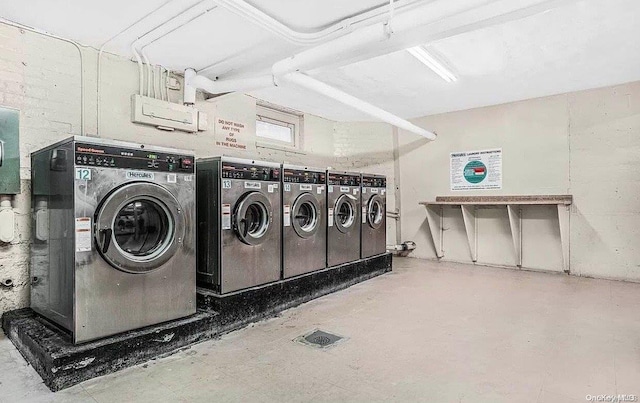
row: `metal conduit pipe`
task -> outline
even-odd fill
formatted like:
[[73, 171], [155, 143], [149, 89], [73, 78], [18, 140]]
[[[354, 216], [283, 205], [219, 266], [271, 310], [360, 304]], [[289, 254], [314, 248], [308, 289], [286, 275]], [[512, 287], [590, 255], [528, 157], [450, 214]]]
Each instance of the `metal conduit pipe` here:
[[[97, 64], [97, 78], [96, 89], [97, 93], [96, 108], [96, 130], [98, 136], [100, 133], [100, 125], [101, 111], [100, 107], [101, 99], [101, 76], [102, 72], [101, 65], [102, 55], [107, 45], [120, 36], [154, 13], [174, 0], [167, 0], [158, 7], [154, 9], [150, 12], [142, 16], [125, 28], [111, 37], [101, 45], [98, 55]], [[142, 89], [142, 83], [139, 88]]]
[[388, 19], [391, 10], [402, 11], [408, 11], [418, 6], [424, 5], [425, 1], [417, 1], [405, 0], [395, 1], [393, 6], [389, 5], [380, 6], [358, 14], [353, 15], [327, 27], [315, 31], [307, 32], [297, 31], [279, 21], [243, 0], [215, 0], [216, 3], [228, 10], [279, 36], [292, 43], [300, 45], [307, 45], [314, 44], [345, 33], [349, 32], [359, 26], [366, 24], [371, 24]]
[[[299, 53], [276, 63], [272, 67], [272, 72], [276, 77], [293, 71], [307, 71], [333, 64], [343, 65], [356, 60], [360, 60], [418, 45], [430, 40], [440, 39], [504, 22], [536, 14], [577, 0], [450, 0], [448, 1], [426, 2], [408, 12], [404, 9], [396, 8], [392, 26], [386, 22], [367, 26]], [[216, 64], [212, 65], [198, 71], [201, 75]], [[416, 34], [411, 31], [418, 28], [423, 28]]]
[[[297, 71], [308, 71], [317, 67], [333, 63], [337, 60], [349, 60], [359, 53], [378, 52], [386, 53], [390, 51], [404, 49], [424, 43], [427, 38], [421, 37], [415, 38], [405, 34], [417, 28], [440, 22], [445, 19], [468, 13], [467, 19], [474, 21], [484, 19], [484, 9], [492, 16], [533, 4], [544, 2], [540, 0], [511, 0], [507, 3], [503, 0], [450, 0], [430, 3], [413, 10], [409, 13], [396, 10], [392, 24], [392, 30], [387, 22], [378, 23], [364, 27], [353, 32], [299, 53], [275, 63], [272, 68], [273, 74], [277, 76]], [[396, 42], [401, 42], [398, 49], [387, 48], [383, 43], [388, 42], [393, 37]], [[464, 21], [460, 21], [460, 25], [464, 25]]]
[[273, 75], [266, 75], [254, 77], [215, 81], [200, 75], [195, 75], [195, 70], [187, 69], [193, 71], [193, 74], [188, 75], [185, 71], [185, 78], [186, 84], [203, 90], [212, 94], [218, 94], [239, 91], [245, 91], [254, 90], [257, 88], [273, 87], [275, 85]]
[[408, 131], [412, 132], [431, 140], [435, 140], [436, 134], [419, 127], [399, 117], [344, 92], [301, 73], [290, 73], [279, 78], [271, 75], [260, 76], [247, 79], [213, 81], [205, 77], [197, 75], [193, 69], [186, 69], [185, 74], [184, 104], [195, 104], [195, 89], [198, 88], [210, 93], [216, 94], [229, 92], [249, 90], [277, 85], [279, 80], [292, 83], [319, 93], [376, 118]]
[[282, 76], [282, 79], [313, 91], [333, 99], [343, 104], [351, 107], [368, 115], [379, 119], [399, 128], [412, 132], [432, 141], [436, 139], [436, 134], [415, 125], [408, 121], [342, 91], [304, 74], [300, 73], [290, 73]]
[[144, 80], [143, 65], [141, 57], [137, 50], [135, 46], [135, 41], [131, 45], [131, 50], [138, 64], [139, 68], [139, 89], [138, 94], [140, 95], [144, 95], [143, 87], [144, 83]]
[[[144, 68], [142, 59], [145, 59], [145, 63], [147, 64], [148, 75], [147, 80], [151, 80], [151, 66], [148, 60], [144, 54], [143, 49], [151, 41], [142, 41], [152, 33], [162, 27], [166, 27], [168, 23], [173, 21], [178, 18], [187, 14], [192, 10], [204, 3], [211, 1], [212, 0], [202, 0], [195, 4], [150, 29], [136, 39], [131, 45], [131, 49], [138, 64], [139, 70], [139, 74], [141, 81], [139, 86], [140, 90], [140, 95], [145, 95], [143, 92], [143, 70]], [[171, 32], [180, 27], [189, 23], [193, 19], [188, 19], [169, 32]], [[150, 85], [147, 83], [147, 96], [150, 96]], [[163, 4], [163, 6], [171, 2], [171, 0]], [[142, 58], [140, 57], [140, 53], [142, 53]], [[157, 37], [152, 40], [158, 39]]]
[[[370, 57], [406, 48], [420, 44], [432, 37], [441, 38], [480, 28], [485, 25], [528, 16], [576, 0], [451, 0], [425, 4], [411, 12], [395, 13], [392, 29], [389, 21], [368, 26], [322, 44], [275, 63], [272, 67], [272, 80], [267, 75], [254, 78], [213, 81], [203, 76], [197, 76], [185, 81], [186, 86], [193, 85], [212, 93], [253, 90], [276, 85], [280, 78], [316, 91], [401, 128], [418, 134], [432, 140], [435, 138], [435, 134], [418, 127], [407, 121], [305, 75], [288, 75], [302, 71], [306, 71], [338, 62], [347, 63], [359, 57]], [[425, 26], [428, 31], [420, 30], [421, 35], [416, 35], [414, 31]]]
[[141, 51], [140, 53], [142, 57], [144, 64], [146, 64], [147, 75], [146, 86], [146, 95], [151, 98], [151, 90], [152, 86], [151, 85], [154, 78], [152, 67], [150, 63], [148, 58], [145, 53]]

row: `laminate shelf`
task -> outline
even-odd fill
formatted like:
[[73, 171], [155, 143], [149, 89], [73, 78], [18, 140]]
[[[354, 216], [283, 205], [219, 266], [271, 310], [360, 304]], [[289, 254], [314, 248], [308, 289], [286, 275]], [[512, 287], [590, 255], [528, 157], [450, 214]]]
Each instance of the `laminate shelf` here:
[[427, 218], [437, 258], [444, 258], [443, 237], [443, 206], [460, 206], [472, 261], [476, 263], [478, 254], [477, 229], [477, 221], [476, 208], [490, 206], [506, 206], [508, 214], [517, 267], [522, 267], [522, 206], [528, 206], [553, 205], [557, 206], [563, 261], [562, 266], [564, 272], [570, 273], [569, 235], [570, 221], [570, 206], [573, 202], [572, 195], [521, 195], [517, 196], [438, 196], [435, 201], [423, 201], [418, 203], [424, 205], [427, 211]]

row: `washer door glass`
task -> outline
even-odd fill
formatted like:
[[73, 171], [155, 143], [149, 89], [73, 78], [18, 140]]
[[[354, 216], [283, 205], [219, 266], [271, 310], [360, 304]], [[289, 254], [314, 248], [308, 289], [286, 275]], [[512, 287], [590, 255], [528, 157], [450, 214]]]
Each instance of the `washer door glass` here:
[[369, 200], [367, 208], [367, 221], [370, 227], [374, 229], [380, 228], [383, 222], [384, 214], [386, 214], [384, 204], [384, 200], [378, 195], [373, 195]]
[[354, 226], [356, 219], [356, 200], [352, 195], [343, 194], [336, 200], [334, 212], [336, 229], [343, 233], [349, 232]]
[[172, 236], [171, 231], [172, 221], [165, 207], [161, 205], [155, 200], [146, 198], [138, 198], [125, 205], [116, 215], [113, 226], [113, 235], [118, 246], [125, 252], [137, 257], [146, 256], [151, 256], [157, 253], [165, 246]]
[[272, 218], [272, 208], [271, 204], [266, 196], [259, 192], [249, 192], [242, 197], [235, 207], [233, 222], [234, 229], [239, 239], [246, 244], [251, 245], [257, 245], [263, 242], [270, 231], [270, 225]]
[[292, 215], [292, 226], [297, 235], [303, 238], [308, 238], [315, 234], [318, 231], [320, 219], [320, 211], [317, 199], [311, 193], [303, 193], [297, 198], [293, 204], [291, 213]]
[[181, 208], [174, 196], [167, 190], [160, 186], [152, 183], [130, 183], [116, 189], [107, 196], [99, 208], [96, 217], [96, 232], [95, 236], [98, 250], [104, 259], [115, 268], [129, 273], [144, 273], [156, 269], [169, 260], [184, 237], [184, 225]]

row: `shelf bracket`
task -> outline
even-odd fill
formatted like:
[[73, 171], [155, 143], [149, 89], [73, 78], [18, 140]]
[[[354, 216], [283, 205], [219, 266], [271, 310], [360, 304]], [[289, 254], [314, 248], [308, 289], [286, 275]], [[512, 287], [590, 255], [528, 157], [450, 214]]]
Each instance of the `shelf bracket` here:
[[477, 221], [475, 211], [475, 206], [465, 205], [461, 205], [461, 207], [464, 223], [472, 261], [475, 262], [477, 261], [478, 248], [477, 239]]
[[557, 205], [558, 211], [558, 220], [559, 224], [561, 241], [563, 260], [563, 271], [568, 274], [570, 273], [570, 241], [569, 237], [570, 231], [570, 205], [559, 204]]
[[441, 258], [444, 257], [443, 246], [443, 221], [442, 206], [434, 206], [426, 205], [427, 215], [427, 219], [436, 253], [437, 258]]
[[509, 218], [511, 232], [514, 248], [516, 259], [516, 267], [522, 267], [522, 223], [521, 210], [519, 206], [511, 205], [507, 205], [507, 209]]

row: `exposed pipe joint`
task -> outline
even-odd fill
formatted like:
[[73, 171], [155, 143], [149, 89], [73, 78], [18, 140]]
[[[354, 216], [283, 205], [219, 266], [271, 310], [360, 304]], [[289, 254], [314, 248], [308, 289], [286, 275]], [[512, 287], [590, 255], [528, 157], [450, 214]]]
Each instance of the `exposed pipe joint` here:
[[387, 251], [396, 252], [400, 255], [402, 256], [406, 256], [407, 255], [412, 251], [416, 249], [416, 245], [415, 242], [411, 241], [406, 241], [402, 243], [397, 245], [387, 245], [387, 248], [386, 246]]

